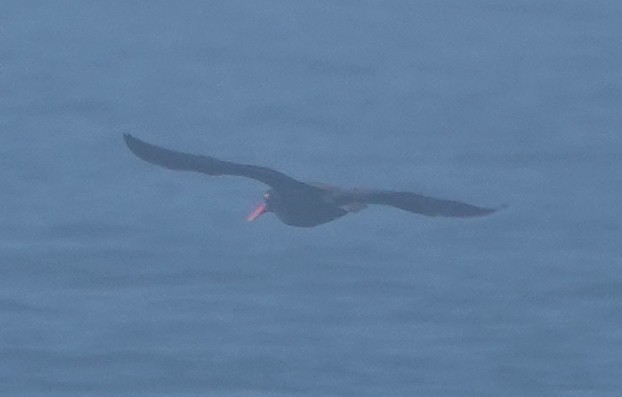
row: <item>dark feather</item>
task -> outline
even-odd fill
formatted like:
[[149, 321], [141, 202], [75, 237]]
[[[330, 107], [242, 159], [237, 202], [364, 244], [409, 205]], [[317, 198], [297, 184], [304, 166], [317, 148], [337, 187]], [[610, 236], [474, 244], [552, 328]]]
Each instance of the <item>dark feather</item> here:
[[241, 164], [220, 160], [210, 156], [189, 154], [164, 148], [148, 143], [136, 138], [129, 134], [124, 134], [125, 141], [129, 149], [138, 157], [147, 162], [174, 170], [182, 170], [199, 172], [209, 175], [229, 175], [246, 177], [257, 180], [276, 189], [283, 190], [319, 190], [313, 187], [272, 169], [265, 167]]
[[341, 205], [354, 202], [392, 206], [403, 210], [428, 216], [459, 217], [471, 217], [484, 216], [497, 211], [497, 209], [485, 208], [457, 201], [451, 200], [433, 198], [409, 192], [401, 192], [377, 190], [362, 190], [355, 189], [351, 190], [344, 190], [335, 194], [335, 201]]

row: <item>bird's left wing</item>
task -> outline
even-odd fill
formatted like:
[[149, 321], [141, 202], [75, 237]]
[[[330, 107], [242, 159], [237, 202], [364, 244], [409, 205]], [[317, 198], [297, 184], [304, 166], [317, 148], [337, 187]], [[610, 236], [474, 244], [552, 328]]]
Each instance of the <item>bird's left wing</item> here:
[[444, 199], [434, 198], [410, 192], [379, 190], [351, 189], [339, 189], [330, 193], [330, 197], [333, 202], [338, 205], [344, 205], [350, 203], [375, 204], [392, 206], [403, 210], [428, 216], [459, 217], [473, 217], [484, 216], [495, 212], [499, 209], [481, 207], [457, 201]]

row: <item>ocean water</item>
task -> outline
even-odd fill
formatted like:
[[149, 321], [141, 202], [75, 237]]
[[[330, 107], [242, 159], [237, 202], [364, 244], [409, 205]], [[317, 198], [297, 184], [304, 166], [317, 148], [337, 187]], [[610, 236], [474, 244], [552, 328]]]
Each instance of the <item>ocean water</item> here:
[[[492, 1], [224, 1], [28, 2], [3, 0], [0, 9], [0, 396], [156, 396], [619, 396], [622, 391], [622, 207], [622, 3], [613, 0], [589, 1], [524, 0], [507, 3]], [[243, 219], [260, 200], [265, 187], [253, 181], [173, 172], [140, 162], [123, 146], [124, 132], [171, 148], [273, 167], [300, 179], [342, 185], [406, 190], [488, 206], [509, 205], [508, 209], [488, 217], [468, 220], [425, 218], [390, 208], [375, 207], [313, 229], [288, 228], [271, 215], [249, 224]]]

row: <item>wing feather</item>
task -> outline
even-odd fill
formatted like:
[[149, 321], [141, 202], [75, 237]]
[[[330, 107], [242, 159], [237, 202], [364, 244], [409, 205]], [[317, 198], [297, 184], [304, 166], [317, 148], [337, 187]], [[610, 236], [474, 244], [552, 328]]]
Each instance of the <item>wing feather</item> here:
[[210, 156], [190, 154], [168, 149], [145, 142], [128, 134], [124, 134], [124, 139], [129, 149], [138, 157], [147, 162], [173, 170], [193, 171], [209, 175], [229, 175], [240, 176], [254, 179], [279, 190], [298, 189], [309, 189], [316, 190], [318, 189], [306, 184], [275, 170], [266, 167], [241, 164], [220, 160]]
[[435, 198], [430, 197], [410, 192], [375, 190], [363, 190], [355, 189], [347, 191], [341, 191], [335, 194], [335, 200], [340, 203], [354, 202], [392, 206], [406, 211], [428, 216], [459, 217], [475, 217], [488, 215], [498, 210], [496, 209], [476, 206], [459, 201]]

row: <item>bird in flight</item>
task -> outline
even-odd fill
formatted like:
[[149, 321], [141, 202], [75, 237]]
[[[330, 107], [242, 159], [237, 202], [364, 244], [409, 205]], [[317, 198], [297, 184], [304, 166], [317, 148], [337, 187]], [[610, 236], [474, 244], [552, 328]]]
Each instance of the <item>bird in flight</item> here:
[[460, 218], [485, 216], [493, 213], [499, 209], [481, 207], [457, 201], [427, 197], [415, 193], [399, 191], [340, 188], [328, 185], [302, 182], [278, 171], [263, 166], [249, 165], [220, 160], [210, 156], [185, 153], [168, 149], [145, 142], [129, 134], [124, 134], [124, 140], [130, 150], [138, 157], [145, 161], [168, 169], [197, 172], [213, 176], [228, 175], [245, 177], [257, 180], [271, 187], [263, 194], [263, 202], [247, 217], [247, 221], [253, 221], [265, 213], [272, 212], [285, 224], [298, 227], [312, 227], [329, 222], [352, 212], [358, 212], [370, 204], [391, 206], [410, 212], [428, 216], [455, 217]]

